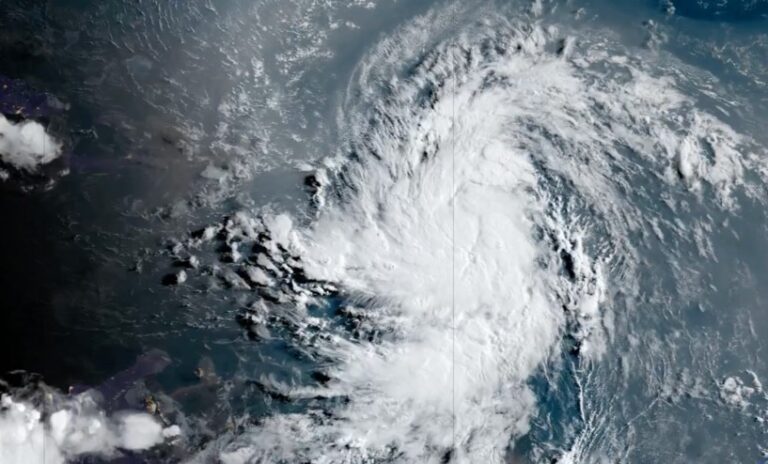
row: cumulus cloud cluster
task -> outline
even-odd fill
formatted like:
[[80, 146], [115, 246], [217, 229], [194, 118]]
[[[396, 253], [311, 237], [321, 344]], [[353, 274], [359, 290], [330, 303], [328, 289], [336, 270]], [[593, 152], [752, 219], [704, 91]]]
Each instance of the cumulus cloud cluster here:
[[61, 155], [61, 144], [48, 133], [43, 125], [35, 121], [24, 121], [17, 123], [10, 121], [0, 113], [0, 161], [22, 171], [33, 172], [43, 165], [49, 163]]
[[62, 464], [83, 455], [115, 456], [122, 450], [136, 451], [145, 450], [162, 443], [165, 439], [179, 434], [178, 427], [173, 426], [165, 428], [151, 415], [138, 412], [124, 412], [108, 416], [87, 393], [62, 400], [52, 413], [45, 414], [33, 404], [5, 395], [0, 399], [0, 464]]

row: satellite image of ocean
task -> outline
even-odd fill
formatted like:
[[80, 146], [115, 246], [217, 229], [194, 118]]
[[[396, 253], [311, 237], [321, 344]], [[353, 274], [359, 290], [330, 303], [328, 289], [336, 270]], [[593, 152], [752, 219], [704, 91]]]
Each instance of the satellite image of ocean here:
[[0, 0], [0, 464], [610, 464], [763, 464], [768, 461], [768, 332], [768, 0]]

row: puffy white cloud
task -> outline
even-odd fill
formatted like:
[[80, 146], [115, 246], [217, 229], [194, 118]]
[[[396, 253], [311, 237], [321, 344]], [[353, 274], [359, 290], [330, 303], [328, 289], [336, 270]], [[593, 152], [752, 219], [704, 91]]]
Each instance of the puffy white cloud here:
[[181, 432], [176, 425], [166, 429], [149, 414], [137, 412], [122, 412], [111, 417], [106, 415], [87, 393], [71, 398], [61, 398], [56, 410], [46, 417], [38, 408], [27, 402], [18, 400], [6, 394], [0, 400], [0, 464], [63, 464], [79, 456], [91, 454], [105, 456], [115, 455], [120, 449], [135, 451], [145, 450], [161, 443], [167, 438], [178, 436]]
[[42, 124], [34, 121], [25, 121], [18, 123], [11, 122], [4, 116], [0, 114], [0, 160], [19, 169], [31, 172], [36, 170], [39, 166], [49, 163], [61, 155], [61, 144], [48, 134]]

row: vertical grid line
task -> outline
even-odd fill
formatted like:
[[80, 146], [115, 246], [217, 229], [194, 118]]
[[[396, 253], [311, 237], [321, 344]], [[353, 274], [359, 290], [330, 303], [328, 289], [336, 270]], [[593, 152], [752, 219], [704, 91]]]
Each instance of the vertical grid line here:
[[[455, 49], [451, 54], [451, 76], [452, 80], [451, 103], [451, 116], [452, 120], [451, 131], [451, 225], [451, 307], [452, 343], [451, 355], [452, 359], [451, 384], [452, 404], [452, 424], [453, 452], [454, 458], [458, 456], [457, 443], [456, 389], [456, 319], [455, 296], [455, 225], [456, 199], [455, 170], [455, 160], [456, 142], [455, 138], [456, 122], [455, 104], [456, 92], [456, 66]], [[456, 8], [459, 6], [455, 2], [452, 8], [452, 21], [455, 33], [457, 27]]]
[[[43, 439], [42, 460], [42, 464], [46, 464], [46, 451], [47, 447], [46, 438], [47, 432], [45, 427], [45, 423], [43, 422], [41, 416], [41, 424], [43, 431]], [[43, 158], [44, 160], [47, 152], [47, 140], [46, 129], [44, 125], [44, 134], [42, 138], [43, 140]], [[45, 402], [43, 402], [43, 414], [45, 414]]]

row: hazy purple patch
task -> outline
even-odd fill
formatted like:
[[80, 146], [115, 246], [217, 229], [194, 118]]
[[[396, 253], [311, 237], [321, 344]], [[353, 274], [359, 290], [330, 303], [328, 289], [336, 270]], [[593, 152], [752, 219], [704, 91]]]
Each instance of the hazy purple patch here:
[[27, 84], [20, 80], [13, 79], [0, 75], [0, 112], [11, 119], [37, 119], [50, 117], [51, 114], [66, 109], [66, 105], [52, 95], [46, 93], [33, 90]]

